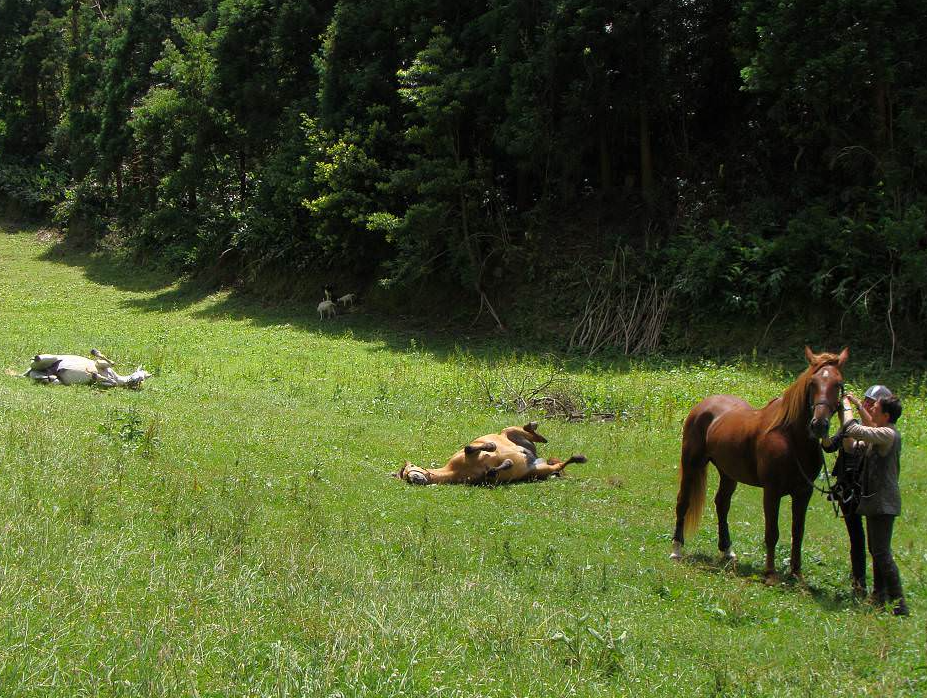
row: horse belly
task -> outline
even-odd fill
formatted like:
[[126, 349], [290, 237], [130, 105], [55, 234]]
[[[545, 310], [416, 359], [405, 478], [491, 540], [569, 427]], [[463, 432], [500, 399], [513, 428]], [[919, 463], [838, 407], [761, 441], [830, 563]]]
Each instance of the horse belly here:
[[720, 416], [711, 423], [706, 435], [706, 452], [708, 457], [723, 474], [739, 482], [753, 486], [762, 486], [755, 455], [755, 437], [750, 413], [738, 413], [738, 411], [731, 411]]
[[535, 456], [520, 449], [504, 449], [496, 454], [496, 466], [501, 463], [507, 458], [513, 461], [512, 467], [496, 472], [493, 481], [497, 484], [531, 480], [536, 470], [536, 463], [546, 463], [545, 459]]
[[93, 381], [92, 376], [85, 370], [69, 368], [59, 368], [56, 375], [60, 382], [65, 385], [87, 384]]

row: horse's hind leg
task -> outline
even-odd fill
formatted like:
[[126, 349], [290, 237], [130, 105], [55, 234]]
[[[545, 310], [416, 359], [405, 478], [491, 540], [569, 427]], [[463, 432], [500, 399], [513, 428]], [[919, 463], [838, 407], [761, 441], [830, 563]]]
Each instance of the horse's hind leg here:
[[736, 559], [736, 555], [731, 550], [731, 541], [728, 521], [728, 517], [732, 496], [737, 486], [737, 482], [719, 471], [720, 477], [720, 485], [715, 497], [715, 502], [718, 524], [718, 546], [723, 558], [730, 560]]
[[543, 461], [539, 460], [534, 463], [531, 469], [531, 479], [544, 480], [555, 475], [559, 475], [566, 466], [572, 463], [584, 463], [588, 461], [584, 455], [579, 454], [572, 456], [565, 461], [553, 457]]

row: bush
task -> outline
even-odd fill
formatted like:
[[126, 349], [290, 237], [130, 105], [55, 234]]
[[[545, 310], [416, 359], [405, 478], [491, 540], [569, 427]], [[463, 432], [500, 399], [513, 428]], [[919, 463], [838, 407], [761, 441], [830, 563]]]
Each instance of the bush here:
[[29, 164], [12, 162], [10, 163], [0, 163], [0, 196], [13, 202], [28, 214], [38, 216], [47, 214], [53, 205], [62, 199], [69, 175], [63, 170], [47, 163]]

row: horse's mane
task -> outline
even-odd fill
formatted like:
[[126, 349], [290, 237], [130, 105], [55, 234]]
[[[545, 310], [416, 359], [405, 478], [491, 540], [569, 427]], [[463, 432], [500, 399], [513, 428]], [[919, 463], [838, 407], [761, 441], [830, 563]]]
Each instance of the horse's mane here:
[[840, 357], [836, 354], [826, 353], [814, 355], [814, 361], [810, 363], [806, 370], [785, 390], [779, 399], [779, 403], [775, 408], [773, 418], [767, 431], [771, 431], [777, 428], [791, 425], [800, 420], [808, 404], [807, 399], [807, 391], [814, 374], [825, 365], [838, 365]]

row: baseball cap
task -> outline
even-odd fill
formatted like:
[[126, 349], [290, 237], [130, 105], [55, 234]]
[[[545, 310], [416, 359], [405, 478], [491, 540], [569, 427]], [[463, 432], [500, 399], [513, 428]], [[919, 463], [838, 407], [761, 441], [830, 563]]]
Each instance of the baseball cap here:
[[872, 385], [865, 391], [864, 397], [876, 401], [885, 398], [892, 397], [892, 393], [885, 385]]

